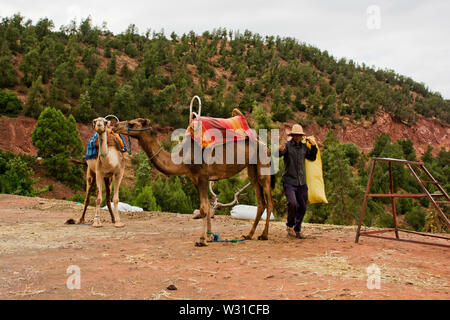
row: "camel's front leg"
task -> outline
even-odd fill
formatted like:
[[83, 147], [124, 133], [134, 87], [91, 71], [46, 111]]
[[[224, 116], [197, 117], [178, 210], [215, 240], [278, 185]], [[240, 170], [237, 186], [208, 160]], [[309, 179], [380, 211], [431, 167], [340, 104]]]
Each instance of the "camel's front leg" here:
[[200, 241], [195, 243], [196, 246], [207, 246], [206, 240], [207, 234], [207, 230], [208, 218], [210, 210], [210, 205], [208, 197], [208, 181], [206, 180], [201, 180], [203, 181], [199, 181], [198, 189], [200, 201], [200, 213], [202, 220], [202, 233], [200, 237]]
[[123, 224], [120, 220], [120, 215], [118, 211], [119, 193], [119, 189], [123, 175], [123, 170], [122, 172], [116, 175], [114, 175], [114, 193], [113, 197], [114, 209], [113, 211], [115, 219], [115, 224], [114, 222], [115, 227], [124, 227], [124, 222]]
[[102, 176], [97, 172], [96, 177], [97, 193], [96, 204], [95, 215], [93, 225], [93, 227], [102, 227], [100, 215], [100, 207], [102, 200], [102, 191], [104, 180]]
[[115, 219], [112, 208], [111, 207], [111, 186], [112, 186], [110, 178], [105, 178], [104, 180], [105, 184], [106, 198], [106, 204], [111, 217], [112, 223], [115, 223]]

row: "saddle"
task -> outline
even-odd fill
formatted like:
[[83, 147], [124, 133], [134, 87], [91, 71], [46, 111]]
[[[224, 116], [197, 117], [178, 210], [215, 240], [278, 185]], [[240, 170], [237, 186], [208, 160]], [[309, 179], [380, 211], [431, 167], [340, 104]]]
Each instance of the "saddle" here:
[[[116, 146], [116, 148], [120, 151], [126, 150], [123, 142], [119, 134], [114, 132], [112, 132], [112, 130], [108, 128], [107, 130], [108, 146]], [[99, 140], [97, 137], [96, 144], [97, 149], [99, 146]]]
[[206, 117], [202, 116], [197, 118], [192, 119], [186, 131], [186, 137], [190, 136], [190, 138], [197, 142], [203, 148], [201, 149], [208, 147], [233, 141], [240, 141], [248, 139], [255, 141], [257, 137], [255, 132], [250, 128], [245, 117], [238, 109], [234, 109], [231, 118], [220, 118]]

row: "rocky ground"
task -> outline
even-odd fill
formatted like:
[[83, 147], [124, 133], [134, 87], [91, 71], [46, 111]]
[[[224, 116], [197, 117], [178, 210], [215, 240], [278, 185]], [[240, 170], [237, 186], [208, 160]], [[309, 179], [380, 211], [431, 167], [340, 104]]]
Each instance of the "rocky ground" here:
[[[103, 211], [104, 225], [101, 229], [86, 225], [64, 225], [65, 219], [78, 217], [82, 209], [81, 205], [66, 201], [5, 195], [0, 195], [0, 299], [450, 299], [450, 249], [446, 248], [363, 237], [358, 245], [354, 243], [355, 227], [305, 224], [304, 230], [309, 239], [301, 240], [287, 238], [283, 222], [271, 222], [269, 241], [254, 240], [235, 243], [210, 243], [208, 247], [200, 248], [193, 246], [201, 231], [201, 221], [191, 219], [190, 215], [154, 212], [121, 214], [126, 227], [117, 229], [110, 222], [108, 213]], [[232, 239], [247, 232], [251, 225], [251, 221], [235, 220], [228, 216], [217, 216], [213, 221], [213, 231], [218, 232], [223, 239]], [[374, 264], [380, 269], [380, 289], [369, 289], [367, 268]], [[69, 266], [79, 266], [81, 289], [68, 290], [67, 281], [73, 274], [67, 272]], [[262, 230], [263, 224], [259, 225], [255, 238]], [[92, 218], [93, 209], [89, 208], [88, 217]], [[168, 290], [171, 284], [178, 290]]]

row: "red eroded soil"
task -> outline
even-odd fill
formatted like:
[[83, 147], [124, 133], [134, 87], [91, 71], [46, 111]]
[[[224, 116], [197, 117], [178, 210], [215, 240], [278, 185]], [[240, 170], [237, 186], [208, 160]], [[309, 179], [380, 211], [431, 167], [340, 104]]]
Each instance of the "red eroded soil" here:
[[[375, 138], [382, 133], [389, 133], [392, 141], [409, 138], [413, 141], [416, 152], [419, 157], [424, 154], [429, 144], [433, 147], [433, 154], [435, 155], [440, 151], [441, 147], [450, 148], [450, 126], [443, 124], [437, 120], [431, 119], [420, 118], [414, 126], [408, 126], [400, 122], [396, 121], [387, 113], [379, 113], [376, 117], [376, 123], [365, 121], [357, 123], [344, 119], [342, 124], [335, 126], [334, 132], [341, 143], [348, 142], [354, 143], [361, 151], [368, 152], [373, 148]], [[304, 128], [307, 135], [314, 135], [319, 143], [323, 141], [329, 130], [327, 127], [320, 127], [316, 122]], [[281, 138], [285, 139], [293, 123], [290, 122], [282, 125]]]
[[[363, 237], [358, 245], [354, 243], [355, 227], [304, 224], [304, 231], [309, 238], [302, 240], [287, 238], [283, 221], [271, 222], [268, 241], [253, 240], [235, 243], [211, 243], [206, 247], [198, 248], [193, 245], [201, 233], [201, 221], [192, 219], [191, 215], [151, 212], [121, 214], [126, 227], [117, 229], [110, 222], [108, 212], [102, 212], [103, 228], [94, 228], [89, 225], [64, 225], [66, 218], [78, 218], [83, 206], [66, 201], [5, 195], [0, 196], [0, 299], [450, 299], [450, 250], [446, 248]], [[219, 233], [221, 238], [231, 239], [249, 231], [252, 221], [233, 220], [230, 216], [217, 216], [213, 221], [213, 231]], [[81, 289], [67, 289], [67, 267], [77, 265], [81, 273]], [[374, 263], [380, 271], [380, 288], [369, 289], [367, 268]], [[264, 224], [260, 223], [254, 238], [261, 233]], [[171, 283], [178, 289], [173, 291], [166, 289]], [[89, 207], [88, 218], [92, 217], [93, 209]]]
[[[396, 121], [387, 113], [380, 113], [376, 118], [376, 124], [370, 122], [362, 123], [354, 123], [345, 119], [342, 124], [336, 126], [334, 131], [338, 138], [342, 142], [352, 142], [358, 146], [363, 151], [368, 152], [373, 146], [375, 138], [383, 132], [390, 133], [392, 141], [409, 138], [413, 141], [417, 154], [421, 155], [426, 151], [428, 144], [434, 147], [433, 153], [437, 154], [442, 147], [450, 148], [450, 126], [441, 123], [437, 120], [420, 118], [415, 125], [410, 127], [400, 122]], [[19, 154], [26, 154], [37, 155], [37, 149], [32, 145], [31, 140], [32, 133], [36, 124], [36, 120], [23, 116], [11, 118], [0, 116], [0, 149]], [[314, 135], [317, 139], [319, 143], [324, 139], [329, 129], [326, 127], [320, 127], [316, 122], [305, 128], [306, 135]], [[77, 124], [77, 128], [79, 132], [81, 140], [85, 146], [93, 134], [93, 130], [91, 126], [82, 124]], [[281, 125], [281, 139], [286, 141], [286, 135], [294, 122], [290, 121]], [[170, 128], [161, 128], [161, 138], [167, 136], [170, 132]], [[134, 152], [138, 150], [138, 144], [136, 140], [132, 139], [133, 147]]]

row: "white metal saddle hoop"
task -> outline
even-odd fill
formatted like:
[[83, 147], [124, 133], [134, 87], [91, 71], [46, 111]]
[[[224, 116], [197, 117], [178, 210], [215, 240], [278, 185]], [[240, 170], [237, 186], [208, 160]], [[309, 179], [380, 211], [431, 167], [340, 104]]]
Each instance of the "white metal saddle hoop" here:
[[[192, 122], [193, 118], [194, 114], [196, 118], [199, 119], [201, 115], [201, 100], [196, 94], [192, 99], [190, 103], [190, 108], [189, 125]], [[193, 103], [195, 99], [196, 98], [197, 98], [199, 105], [198, 113], [193, 112], [192, 107], [193, 107]]]

